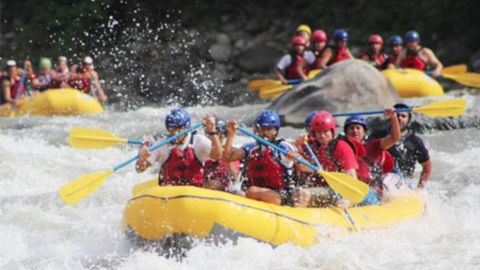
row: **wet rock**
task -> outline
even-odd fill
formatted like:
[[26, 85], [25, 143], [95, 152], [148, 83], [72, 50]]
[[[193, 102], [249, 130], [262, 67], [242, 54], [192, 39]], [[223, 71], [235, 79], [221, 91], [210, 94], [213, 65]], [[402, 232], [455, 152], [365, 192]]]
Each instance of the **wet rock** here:
[[261, 72], [267, 72], [273, 70], [277, 62], [282, 57], [282, 52], [274, 47], [260, 45], [243, 51], [236, 57], [236, 61], [238, 66], [243, 70], [250, 73]]
[[[322, 73], [318, 75], [313, 79], [299, 85], [295, 91], [287, 91], [271, 104], [270, 108], [276, 111], [285, 118], [285, 123], [297, 126], [302, 125], [306, 115], [312, 111], [317, 110], [325, 110], [333, 113], [338, 112], [347, 112], [371, 110], [380, 110], [401, 101], [396, 91], [386, 78], [376, 69], [363, 61], [357, 60], [343, 61], [328, 68]], [[338, 123], [344, 122], [339, 118]]]
[[471, 56], [470, 61], [470, 63], [473, 69], [473, 72], [480, 72], [480, 50], [475, 53], [475, 54]]

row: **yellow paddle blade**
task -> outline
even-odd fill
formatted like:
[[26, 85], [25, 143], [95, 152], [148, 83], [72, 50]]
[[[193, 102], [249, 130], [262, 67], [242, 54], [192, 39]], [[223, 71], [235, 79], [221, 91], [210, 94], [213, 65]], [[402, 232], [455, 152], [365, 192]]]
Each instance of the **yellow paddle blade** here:
[[480, 88], [480, 74], [470, 73], [466, 73], [462, 74], [443, 74], [441, 75], [445, 78], [451, 79], [463, 85], [478, 88]]
[[95, 191], [101, 186], [108, 176], [112, 174], [114, 171], [112, 168], [111, 170], [104, 172], [89, 174], [81, 177], [61, 187], [59, 191], [59, 194], [63, 201], [68, 205], [72, 205], [85, 198], [91, 194]]
[[69, 137], [70, 146], [77, 148], [100, 149], [111, 147], [116, 145], [120, 143], [127, 143], [129, 140], [119, 138], [112, 134], [106, 131], [98, 129], [94, 129], [82, 127], [76, 127], [71, 130]]
[[263, 99], [269, 99], [283, 92], [292, 88], [294, 87], [291, 85], [281, 85], [273, 88], [262, 88], [259, 93], [260, 98]]
[[281, 81], [277, 80], [252, 80], [254, 81], [250, 81], [247, 86], [247, 89], [251, 91], [257, 90], [263, 87], [273, 85], [280, 85], [281, 83]]
[[449, 100], [437, 101], [427, 105], [420, 107], [411, 109], [413, 112], [420, 113], [433, 117], [454, 117], [462, 115], [465, 111], [467, 103], [465, 99], [452, 99], [454, 100]]
[[369, 191], [369, 186], [365, 183], [350, 176], [346, 174], [338, 172], [327, 172], [320, 170], [316, 172], [323, 176], [329, 186], [343, 197], [349, 200], [354, 203], [359, 203], [363, 201]]
[[463, 64], [459, 64], [461, 65], [455, 65], [447, 67], [444, 67], [441, 72], [443, 74], [459, 74], [466, 73], [467, 71], [467, 66]]
[[323, 69], [313, 69], [315, 70], [311, 70], [308, 75], [308, 77], [307, 75], [308, 79], [314, 78], [315, 76], [323, 71]]
[[138, 196], [145, 191], [153, 187], [158, 186], [159, 181], [157, 180], [159, 179], [154, 179], [149, 181], [135, 185], [132, 190], [133, 196], [136, 197]]

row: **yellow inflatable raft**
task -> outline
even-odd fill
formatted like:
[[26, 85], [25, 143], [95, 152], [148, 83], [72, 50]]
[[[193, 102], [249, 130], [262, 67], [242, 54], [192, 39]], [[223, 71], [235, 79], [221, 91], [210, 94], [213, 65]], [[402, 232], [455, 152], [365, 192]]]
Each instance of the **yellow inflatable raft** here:
[[[202, 239], [208, 239], [218, 237], [225, 237], [234, 241], [240, 237], [250, 237], [276, 246], [290, 242], [303, 247], [307, 247], [315, 244], [352, 231], [352, 226], [343, 210], [336, 208], [294, 208], [269, 204], [222, 192], [193, 187], [163, 187], [155, 186], [137, 193], [128, 203], [124, 212], [123, 223], [123, 230], [126, 235], [136, 241], [140, 240], [144, 243], [154, 243], [175, 235], [191, 236]], [[423, 200], [416, 194], [413, 193], [394, 198], [385, 205], [357, 207], [348, 209], [360, 230], [388, 227], [410, 218], [417, 218], [423, 215], [425, 206]]]
[[[49, 116], [60, 115], [72, 115], [95, 114], [99, 114], [104, 112], [104, 109], [96, 99], [75, 89], [51, 89], [32, 97], [27, 97], [20, 100], [20, 104], [15, 112], [16, 116], [28, 114]], [[12, 104], [5, 104], [0, 107], [0, 116], [10, 116], [12, 111]]]
[[414, 69], [388, 69], [381, 72], [387, 77], [387, 78], [397, 91], [400, 97], [421, 97], [440, 96], [444, 96], [444, 91], [442, 87], [436, 80], [431, 77], [427, 75], [422, 71]]

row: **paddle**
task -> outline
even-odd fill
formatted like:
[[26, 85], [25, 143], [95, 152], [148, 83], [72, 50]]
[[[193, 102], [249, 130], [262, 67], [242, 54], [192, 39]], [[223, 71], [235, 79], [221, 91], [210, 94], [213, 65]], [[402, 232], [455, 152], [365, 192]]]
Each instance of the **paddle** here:
[[[405, 108], [399, 109], [395, 109], [394, 112], [408, 112], [421, 113], [428, 116], [433, 117], [454, 117], [459, 116], [463, 114], [466, 108], [466, 103], [467, 103], [465, 99], [453, 99], [451, 100], [446, 100], [438, 101], [419, 107]], [[382, 110], [377, 110], [375, 111], [362, 111], [358, 112], [336, 113], [331, 114], [335, 117], [343, 116], [362, 115], [382, 114], [385, 112]]]
[[[22, 74], [19, 85], [18, 85], [16, 94], [15, 99], [15, 101], [18, 101], [20, 97], [21, 93], [21, 90], [24, 84], [24, 82], [27, 72], [27, 68], [25, 67]], [[10, 117], [14, 117], [17, 109], [17, 106], [15, 105], [13, 105], [11, 113], [10, 112]]]
[[[284, 86], [290, 84], [297, 84], [303, 81], [303, 79], [293, 79], [286, 81], [289, 83], [285, 84], [281, 84], [283, 83], [279, 80], [258, 80], [250, 81], [246, 88], [251, 91], [252, 91], [263, 88], [263, 87], [272, 86]], [[310, 79], [314, 77], [323, 71], [322, 69], [314, 69], [316, 70], [312, 70], [308, 73], [307, 78]]]
[[[99, 99], [99, 96], [100, 92], [95, 82], [92, 78], [87, 79], [89, 80], [90, 84], [94, 86], [95, 92], [98, 99]], [[108, 101], [104, 101], [106, 102], [102, 102], [104, 106], [108, 109], [110, 109], [110, 103], [109, 105]]]
[[[126, 161], [107, 171], [85, 175], [73, 181], [66, 184], [59, 189], [59, 194], [63, 201], [68, 205], [72, 205], [85, 198], [97, 190], [101, 186], [108, 176], [109, 176], [114, 172], [121, 168], [138, 159], [140, 155], [138, 155]], [[177, 138], [198, 128], [204, 125], [200, 123], [187, 129], [149, 148], [149, 151], [153, 151], [158, 148], [164, 145], [169, 143]]]
[[460, 84], [476, 88], [480, 88], [480, 74], [471, 73], [455, 74], [448, 74], [442, 73], [441, 77], [453, 80]]
[[[313, 159], [315, 163], [319, 169], [323, 169], [320, 163], [315, 154], [308, 143], [309, 142], [305, 142], [304, 144], [306, 147], [310, 155]], [[349, 212], [348, 209], [344, 209], [345, 212], [352, 225], [357, 232], [359, 232], [359, 228], [357, 227], [355, 222], [353, 218]], [[336, 191], [333, 191], [334, 194], [338, 201], [339, 200], [342, 199]]]
[[446, 67], [442, 69], [441, 73], [444, 74], [459, 74], [466, 73], [467, 71], [467, 66], [463, 64], [459, 64], [461, 65], [455, 65]]
[[[343, 173], [335, 172], [326, 172], [319, 169], [307, 162], [295, 156], [296, 161], [306, 166], [320, 174], [326, 181], [330, 187], [344, 197], [351, 201], [355, 203], [359, 203], [363, 201], [367, 194], [369, 190], [368, 185]], [[287, 155], [287, 151], [271, 143], [248, 131], [241, 127], [238, 127], [238, 129], [245, 134], [254, 138], [258, 141], [276, 150], [285, 155]]]
[[279, 85], [281, 86], [277, 86], [261, 88], [259, 92], [259, 97], [262, 99], [269, 99], [277, 95], [282, 93], [287, 90], [291, 89], [292, 88], [297, 86], [295, 85]]
[[69, 137], [70, 146], [77, 148], [98, 149], [102, 149], [117, 145], [122, 143], [124, 144], [128, 143], [133, 144], [142, 144], [142, 141], [130, 140], [120, 138], [106, 131], [98, 129], [94, 129], [82, 127], [74, 127], [71, 131]]

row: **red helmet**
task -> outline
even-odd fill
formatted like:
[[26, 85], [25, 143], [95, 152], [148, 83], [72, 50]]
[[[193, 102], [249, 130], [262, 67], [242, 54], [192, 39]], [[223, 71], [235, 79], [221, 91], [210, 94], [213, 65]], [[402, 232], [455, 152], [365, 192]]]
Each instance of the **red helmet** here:
[[314, 30], [312, 37], [312, 41], [315, 42], [319, 41], [322, 42], [327, 41], [327, 34], [322, 30], [316, 30], [315, 32]]
[[293, 38], [292, 42], [292, 46], [299, 45], [301, 45], [306, 46], [306, 42], [304, 38], [300, 36], [297, 36]]
[[336, 130], [336, 124], [334, 119], [332, 115], [328, 112], [324, 111], [320, 111], [312, 118], [311, 123], [311, 131], [322, 131], [329, 130], [331, 129], [333, 133], [333, 137], [335, 137], [336, 133], [335, 128]]
[[382, 45], [383, 45], [383, 40], [381, 36], [377, 35], [372, 35], [371, 37], [370, 35], [369, 42], [370, 43], [378, 43]]

